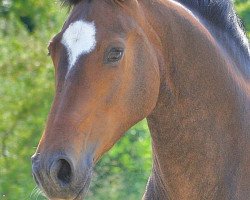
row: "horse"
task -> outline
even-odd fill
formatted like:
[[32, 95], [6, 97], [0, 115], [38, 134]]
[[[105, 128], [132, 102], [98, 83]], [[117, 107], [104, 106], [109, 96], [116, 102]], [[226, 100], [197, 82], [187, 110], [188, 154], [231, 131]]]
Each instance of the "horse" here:
[[153, 167], [142, 199], [147, 200], [249, 200], [250, 196], [250, 58], [249, 43], [230, 0], [77, 0], [67, 0], [63, 1], [71, 7], [71, 11], [61, 30], [51, 41], [48, 48], [55, 68], [55, 95], [44, 132], [32, 160], [32, 170], [35, 181], [49, 199], [81, 200], [85, 197], [90, 183], [94, 165], [123, 135], [131, 127], [142, 119], [147, 118], [152, 140]]

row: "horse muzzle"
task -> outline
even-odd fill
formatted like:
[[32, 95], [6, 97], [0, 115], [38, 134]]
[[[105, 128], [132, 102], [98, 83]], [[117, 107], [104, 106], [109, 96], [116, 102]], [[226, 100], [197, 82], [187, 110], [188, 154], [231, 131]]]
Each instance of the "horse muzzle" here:
[[47, 154], [47, 156], [37, 153], [32, 157], [32, 168], [33, 176], [36, 182], [39, 187], [46, 195], [49, 199], [54, 200], [60, 199], [75, 200], [81, 200], [85, 195], [89, 187], [92, 174], [93, 165], [92, 156], [87, 156], [82, 160], [76, 162], [72, 157], [60, 152], [61, 153]]

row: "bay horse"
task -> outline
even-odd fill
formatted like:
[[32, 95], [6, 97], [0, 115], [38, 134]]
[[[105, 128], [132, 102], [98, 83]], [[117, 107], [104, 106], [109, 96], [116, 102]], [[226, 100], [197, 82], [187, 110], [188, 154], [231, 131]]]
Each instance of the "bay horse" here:
[[89, 187], [93, 167], [100, 157], [112, 147], [130, 127], [146, 117], [152, 137], [153, 165], [145, 193], [142, 198], [148, 200], [250, 200], [250, 55], [249, 44], [234, 10], [232, 1], [227, 0], [68, 0], [64, 2], [72, 5], [72, 10], [61, 31], [50, 41], [49, 50], [55, 68], [56, 92], [46, 127], [35, 154], [32, 158], [32, 168], [35, 181], [49, 199], [79, 200], [84, 198]]

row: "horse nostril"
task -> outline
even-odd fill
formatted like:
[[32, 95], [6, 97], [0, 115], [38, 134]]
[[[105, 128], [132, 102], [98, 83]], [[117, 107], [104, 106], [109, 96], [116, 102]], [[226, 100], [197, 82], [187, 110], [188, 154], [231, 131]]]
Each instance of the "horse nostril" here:
[[66, 187], [70, 186], [70, 184], [72, 180], [73, 175], [73, 171], [71, 163], [66, 159], [62, 158], [55, 160], [52, 164], [50, 168], [50, 177], [54, 180], [57, 185], [58, 183], [60, 187]]
[[64, 159], [61, 159], [57, 161], [58, 163], [57, 179], [63, 184], [66, 185], [70, 184], [72, 175], [72, 170], [70, 165], [68, 161]]

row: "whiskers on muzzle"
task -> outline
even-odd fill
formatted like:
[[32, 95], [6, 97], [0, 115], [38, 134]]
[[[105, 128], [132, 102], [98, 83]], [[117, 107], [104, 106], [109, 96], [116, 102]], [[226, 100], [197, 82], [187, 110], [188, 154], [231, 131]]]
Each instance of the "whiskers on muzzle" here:
[[[38, 186], [44, 193], [48, 198], [53, 199], [77, 199], [85, 194], [88, 189], [92, 175], [93, 163], [88, 161], [93, 160], [89, 158], [87, 160], [86, 158], [81, 161], [76, 161], [65, 155], [61, 153], [57, 153], [42, 157], [40, 154], [33, 156], [32, 161], [32, 169], [34, 178]], [[31, 195], [36, 195], [36, 199], [43, 193], [36, 187]]]

